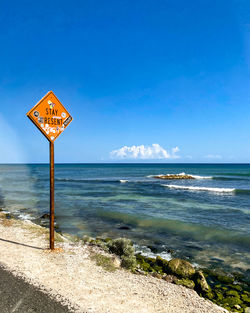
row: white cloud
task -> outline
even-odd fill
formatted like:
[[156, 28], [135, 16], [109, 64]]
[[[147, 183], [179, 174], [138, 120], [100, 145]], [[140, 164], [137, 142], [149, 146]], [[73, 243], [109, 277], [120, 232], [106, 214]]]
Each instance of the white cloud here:
[[150, 146], [146, 146], [142, 145], [138, 146], [132, 145], [134, 146], [124, 146], [120, 149], [114, 150], [110, 153], [110, 157], [113, 159], [174, 159], [179, 158], [179, 156], [175, 154], [180, 151], [178, 147], [172, 148], [171, 152], [169, 152], [163, 148], [158, 144], [155, 143]]
[[221, 155], [215, 154], [216, 155], [212, 154], [209, 154], [205, 156], [205, 158], [214, 159], [220, 159], [223, 157]]

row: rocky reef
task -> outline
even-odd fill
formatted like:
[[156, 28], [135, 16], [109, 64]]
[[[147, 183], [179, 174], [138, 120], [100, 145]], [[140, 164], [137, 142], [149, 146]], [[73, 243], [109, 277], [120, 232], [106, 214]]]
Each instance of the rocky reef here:
[[172, 180], [178, 180], [176, 179], [180, 180], [189, 179], [194, 179], [196, 178], [190, 175], [184, 174], [167, 174], [165, 175], [160, 175], [152, 176], [157, 179]]

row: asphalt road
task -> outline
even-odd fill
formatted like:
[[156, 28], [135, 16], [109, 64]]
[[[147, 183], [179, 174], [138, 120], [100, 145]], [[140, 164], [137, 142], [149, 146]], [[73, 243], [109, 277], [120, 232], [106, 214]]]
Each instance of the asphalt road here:
[[34, 286], [29, 284], [20, 278], [15, 277], [13, 274], [7, 271], [0, 266], [0, 313], [72, 313], [72, 311], [67, 308], [60, 303], [54, 300]]

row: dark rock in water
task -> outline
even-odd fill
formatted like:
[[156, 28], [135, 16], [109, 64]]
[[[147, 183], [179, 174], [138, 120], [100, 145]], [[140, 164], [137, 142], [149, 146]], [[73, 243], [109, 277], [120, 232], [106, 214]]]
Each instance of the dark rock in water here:
[[46, 213], [44, 214], [39, 218], [44, 219], [49, 219], [50, 218], [50, 214]]
[[172, 249], [168, 249], [167, 252], [173, 254], [174, 252], [174, 250]]
[[234, 281], [234, 278], [230, 276], [224, 275], [218, 275], [217, 277], [218, 281], [219, 281], [226, 284], [230, 284], [231, 282], [231, 285]]
[[156, 240], [155, 241], [154, 239], [153, 244], [159, 246], [163, 246], [164, 245], [164, 241]]
[[178, 276], [182, 278], [190, 278], [195, 274], [195, 270], [191, 264], [187, 261], [177, 258], [173, 259], [168, 262], [168, 270], [173, 274]]
[[198, 292], [207, 293], [210, 289], [210, 287], [207, 282], [205, 277], [202, 271], [197, 271], [194, 276], [195, 288]]
[[159, 256], [157, 256], [155, 260], [156, 265], [161, 267], [164, 273], [165, 271], [165, 273], [168, 272], [168, 263], [169, 263], [168, 261], [164, 259]]
[[194, 244], [186, 244], [185, 247], [189, 249], [200, 251], [204, 250], [203, 249], [201, 246]]
[[178, 174], [168, 174], [166, 175], [158, 175], [154, 176], [154, 178], [161, 179], [169, 180], [178, 179], [194, 179], [196, 178], [190, 175], [182, 174], [184, 175]]
[[148, 245], [148, 247], [153, 253], [157, 253], [159, 251], [157, 246], [152, 245]]
[[123, 230], [131, 230], [131, 227], [124, 225], [120, 226], [119, 225], [118, 229]]
[[247, 302], [247, 305], [250, 305], [250, 293], [246, 294], [248, 293], [245, 293], [241, 295], [242, 299], [246, 304]]
[[232, 308], [236, 306], [234, 305], [241, 305], [242, 303], [241, 299], [238, 297], [224, 297], [222, 301], [222, 304], [225, 306], [229, 306], [229, 308]]

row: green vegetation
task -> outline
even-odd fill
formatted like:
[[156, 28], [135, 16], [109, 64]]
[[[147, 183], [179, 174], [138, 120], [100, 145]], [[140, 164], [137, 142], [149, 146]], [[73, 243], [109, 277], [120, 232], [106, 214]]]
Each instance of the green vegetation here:
[[110, 240], [108, 241], [107, 246], [110, 252], [120, 256], [122, 263], [121, 261], [121, 266], [128, 269], [135, 269], [137, 265], [135, 254], [135, 251], [132, 243], [129, 239], [123, 238], [117, 238], [119, 239]]
[[[154, 258], [147, 257], [140, 254], [136, 254], [132, 243], [129, 239], [123, 238], [114, 239], [106, 238], [99, 238], [93, 239], [88, 237], [83, 240], [92, 245], [96, 245], [102, 248], [104, 251], [115, 254], [121, 259], [121, 266], [131, 270], [135, 273], [145, 275], [151, 275], [157, 278], [193, 289], [201, 296], [208, 299], [232, 312], [244, 313], [246, 308], [250, 306], [250, 297], [249, 286], [240, 275], [226, 275], [221, 272], [219, 273], [206, 269], [200, 270], [196, 270], [188, 261], [176, 258], [168, 261], [158, 256]], [[107, 260], [106, 257], [100, 257], [99, 264], [105, 268], [103, 264], [111, 262], [112, 264], [112, 259]]]
[[93, 255], [92, 255], [91, 259], [95, 261], [98, 266], [100, 266], [107, 271], [112, 272], [116, 270], [116, 268], [112, 260], [112, 258], [101, 254], [95, 254]]

